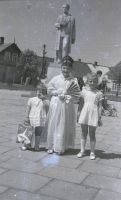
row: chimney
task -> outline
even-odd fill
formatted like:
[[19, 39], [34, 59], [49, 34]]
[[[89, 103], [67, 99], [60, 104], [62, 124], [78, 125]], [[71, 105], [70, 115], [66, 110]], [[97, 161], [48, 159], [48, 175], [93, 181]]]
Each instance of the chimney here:
[[0, 37], [0, 45], [4, 44], [4, 37]]
[[98, 64], [98, 62], [96, 60], [94, 63], [95, 68]]

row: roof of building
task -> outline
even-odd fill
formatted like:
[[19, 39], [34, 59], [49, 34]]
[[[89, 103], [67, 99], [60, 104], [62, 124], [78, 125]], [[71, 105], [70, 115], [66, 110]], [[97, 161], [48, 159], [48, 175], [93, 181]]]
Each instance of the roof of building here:
[[96, 68], [96, 71], [101, 70], [102, 71], [102, 75], [106, 75], [110, 70], [109, 67], [97, 65], [95, 68]]
[[90, 70], [92, 71], [90, 72], [96, 73], [97, 71], [93, 64], [91, 63], [87, 63], [87, 65], [88, 65]]
[[18, 46], [14, 43], [4, 43], [6, 44], [1, 44], [0, 47], [0, 52], [4, 51], [6, 49], [12, 45], [15, 45], [18, 49], [20, 51], [21, 53], [21, 51]]
[[91, 70], [87, 63], [86, 63], [79, 61], [74, 61], [73, 68], [73, 75], [76, 77], [82, 77], [86, 75], [86, 74], [91, 72]]

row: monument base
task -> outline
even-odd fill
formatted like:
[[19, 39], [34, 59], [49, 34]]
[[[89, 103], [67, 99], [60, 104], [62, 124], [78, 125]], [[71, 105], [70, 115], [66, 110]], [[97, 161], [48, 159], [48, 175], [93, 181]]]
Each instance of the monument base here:
[[59, 75], [61, 72], [61, 64], [59, 64], [55, 62], [51, 63], [50, 64], [48, 67], [47, 76], [46, 83], [47, 83], [55, 76]]

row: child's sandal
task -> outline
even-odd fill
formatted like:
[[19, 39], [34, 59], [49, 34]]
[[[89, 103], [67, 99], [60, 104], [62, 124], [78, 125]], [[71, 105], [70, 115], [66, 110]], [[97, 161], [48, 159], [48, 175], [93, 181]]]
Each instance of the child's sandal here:
[[78, 158], [82, 158], [85, 154], [85, 153], [80, 151], [77, 155]]
[[48, 154], [52, 154], [54, 151], [51, 149], [50, 148], [47, 152]]

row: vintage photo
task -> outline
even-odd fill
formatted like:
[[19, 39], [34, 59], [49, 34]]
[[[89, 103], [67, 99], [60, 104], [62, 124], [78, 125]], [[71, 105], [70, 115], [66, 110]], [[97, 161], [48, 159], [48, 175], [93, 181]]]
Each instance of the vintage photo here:
[[121, 200], [121, 108], [121, 4], [121, 0], [10, 0], [0, 0], [0, 200]]

